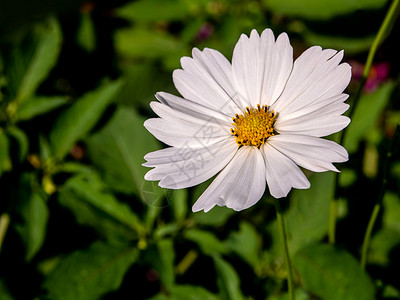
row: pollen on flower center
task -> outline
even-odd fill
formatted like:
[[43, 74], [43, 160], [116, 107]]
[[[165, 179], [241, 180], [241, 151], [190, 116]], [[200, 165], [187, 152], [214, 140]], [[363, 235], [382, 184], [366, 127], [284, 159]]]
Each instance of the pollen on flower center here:
[[274, 135], [273, 125], [276, 116], [275, 113], [266, 106], [261, 107], [258, 103], [257, 108], [252, 108], [246, 107], [246, 111], [240, 115], [236, 114], [232, 119], [234, 123], [232, 123], [231, 134], [235, 136], [236, 142], [239, 146], [253, 146], [260, 147], [270, 136]]

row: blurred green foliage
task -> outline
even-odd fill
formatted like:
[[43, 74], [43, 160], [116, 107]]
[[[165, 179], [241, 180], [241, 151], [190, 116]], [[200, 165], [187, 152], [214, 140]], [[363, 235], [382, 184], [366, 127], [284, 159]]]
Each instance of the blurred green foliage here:
[[[254, 207], [239, 213], [218, 206], [208, 213], [192, 213], [190, 207], [211, 181], [186, 190], [164, 190], [143, 178], [147, 169], [141, 166], [144, 154], [164, 147], [143, 128], [144, 119], [153, 116], [148, 106], [157, 91], [175, 92], [170, 72], [180, 67], [180, 56], [190, 56], [192, 47], [217, 49], [229, 58], [240, 34], [271, 27], [276, 34], [289, 32], [296, 56], [313, 44], [345, 50], [345, 60], [353, 65], [353, 80], [348, 89], [350, 105], [361, 73], [355, 67], [362, 64], [388, 7], [387, 1], [358, 0], [354, 1], [297, 1], [159, 0], [71, 2], [61, 1], [58, 6], [42, 0], [28, 2], [12, 1], [0, 13], [0, 299], [203, 299], [287, 299], [285, 281], [286, 273], [271, 199], [267, 195]], [[334, 194], [334, 173], [306, 174], [311, 182], [311, 189], [294, 191], [283, 201], [289, 246], [293, 258], [297, 299], [400, 299], [398, 272], [400, 265], [400, 157], [398, 149], [392, 155], [382, 215], [374, 231], [367, 270], [362, 270], [358, 262], [362, 239], [373, 205], [382, 185], [382, 168], [394, 130], [399, 121], [399, 69], [398, 46], [399, 25], [398, 21], [377, 53], [377, 63], [385, 63], [389, 69], [385, 76], [380, 76], [378, 65], [374, 65], [369, 81], [378, 87], [364, 90], [344, 143], [350, 154], [349, 162], [340, 166], [340, 211], [336, 246], [327, 245], [329, 204]]]

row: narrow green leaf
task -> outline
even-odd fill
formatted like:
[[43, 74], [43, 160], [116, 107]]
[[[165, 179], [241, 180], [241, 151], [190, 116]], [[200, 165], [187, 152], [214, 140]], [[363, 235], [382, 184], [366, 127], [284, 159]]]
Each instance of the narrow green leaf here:
[[89, 157], [95, 166], [102, 170], [104, 179], [112, 189], [129, 194], [136, 193], [146, 205], [157, 207], [165, 205], [159, 201], [165, 194], [166, 190], [159, 187], [156, 182], [148, 182], [144, 180], [144, 175], [149, 169], [140, 165], [144, 162], [144, 155], [155, 150], [160, 149], [160, 145], [143, 126], [145, 119], [137, 114], [134, 110], [124, 107], [119, 108], [107, 126], [87, 140], [87, 147]]
[[227, 249], [224, 243], [218, 239], [215, 235], [210, 232], [197, 229], [188, 229], [184, 234], [185, 239], [195, 242], [199, 247], [203, 253], [207, 255], [222, 254], [227, 253]]
[[175, 218], [178, 221], [183, 221], [185, 218], [187, 214], [188, 203], [187, 202], [188, 193], [186, 189], [179, 189], [181, 190], [176, 190], [172, 193], [170, 203], [171, 203]]
[[47, 293], [47, 298], [56, 300], [60, 299], [67, 300], [83, 299], [88, 300], [95, 300], [100, 299], [102, 295], [118, 289], [121, 284], [126, 272], [137, 259], [139, 253], [137, 249], [130, 248], [125, 245], [115, 245], [98, 242], [93, 244], [88, 249], [75, 251], [64, 258], [50, 274], [46, 279], [43, 286]]
[[4, 131], [0, 128], [0, 176], [1, 176], [3, 172], [11, 170], [12, 167], [11, 162], [9, 151], [9, 140], [7, 136]]
[[115, 98], [122, 85], [122, 81], [115, 81], [101, 86], [96, 90], [88, 93], [79, 99], [58, 118], [50, 134], [50, 143], [53, 154], [56, 158], [61, 159], [67, 154], [75, 142], [82, 138], [94, 127], [106, 108]]
[[44, 24], [38, 24], [34, 29], [34, 35], [37, 40], [37, 44], [32, 57], [24, 74], [17, 92], [16, 101], [20, 103], [26, 100], [34, 94], [39, 85], [46, 77], [57, 61], [61, 46], [62, 38], [62, 33], [58, 21], [52, 17], [47, 20]]
[[16, 120], [29, 120], [35, 117], [46, 113], [63, 105], [67, 103], [68, 101], [67, 97], [59, 96], [52, 97], [42, 96], [39, 96], [30, 98], [19, 106], [16, 113]]
[[217, 273], [217, 282], [219, 289], [219, 293], [220, 299], [231, 300], [239, 300], [244, 298], [241, 291], [240, 286], [240, 280], [238, 275], [234, 268], [227, 262], [218, 256], [214, 254], [213, 258], [215, 266]]
[[29, 262], [40, 249], [45, 239], [48, 219], [49, 215], [49, 211], [46, 204], [45, 200], [41, 194], [37, 193], [33, 193], [30, 198], [29, 203], [29, 211], [26, 219], [28, 232], [26, 250], [26, 260]]
[[343, 250], [337, 249], [330, 245], [313, 245], [301, 250], [294, 256], [293, 261], [305, 289], [324, 300], [334, 300], [338, 299], [355, 300], [362, 299], [364, 300], [375, 299], [374, 285], [371, 280], [365, 272], [360, 266], [359, 262], [348, 253]]
[[83, 12], [80, 16], [80, 24], [77, 33], [77, 41], [80, 46], [89, 53], [93, 52], [95, 50], [96, 46], [96, 37], [95, 26], [94, 26], [91, 14], [88, 12]]

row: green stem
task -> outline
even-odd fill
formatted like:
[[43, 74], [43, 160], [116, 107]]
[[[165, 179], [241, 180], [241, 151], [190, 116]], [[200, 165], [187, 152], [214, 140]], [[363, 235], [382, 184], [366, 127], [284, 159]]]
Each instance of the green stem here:
[[364, 237], [361, 253], [361, 258], [360, 263], [362, 268], [365, 268], [367, 260], [367, 256], [370, 242], [370, 238], [377, 218], [379, 214], [382, 204], [383, 199], [386, 191], [387, 181], [388, 172], [391, 159], [393, 154], [396, 150], [397, 145], [400, 139], [400, 124], [398, 124], [395, 131], [394, 135], [392, 139], [391, 145], [387, 152], [383, 167], [382, 176], [382, 180], [379, 195], [373, 209]]
[[[376, 52], [379, 46], [383, 41], [391, 29], [394, 22], [399, 12], [400, 0], [394, 0], [391, 5], [370, 48], [361, 79], [358, 88], [354, 97], [352, 105], [349, 110], [348, 116], [351, 119], [359, 101], [361, 94], [363, 88], [369, 75]], [[329, 225], [328, 233], [329, 243], [334, 244], [335, 242], [335, 236], [337, 217], [337, 212], [339, 193], [339, 173], [336, 173], [335, 180], [335, 193], [330, 206], [330, 210]], [[347, 131], [349, 126], [343, 130], [340, 136], [339, 144], [343, 145]]]
[[288, 288], [289, 298], [290, 300], [294, 300], [295, 298], [294, 293], [293, 282], [292, 269], [288, 246], [286, 233], [284, 221], [280, 204], [278, 199], [274, 199], [274, 203], [275, 205], [278, 224], [279, 229], [279, 233], [282, 241], [282, 245], [284, 252], [284, 258], [287, 269], [288, 279], [287, 277], [288, 283]]
[[370, 239], [373, 228], [378, 215], [381, 207], [381, 203], [379, 202], [378, 201], [375, 205], [370, 219], [366, 230], [362, 246], [361, 260], [360, 263], [362, 268], [365, 269], [366, 262], [367, 260], [367, 255], [369, 247]]

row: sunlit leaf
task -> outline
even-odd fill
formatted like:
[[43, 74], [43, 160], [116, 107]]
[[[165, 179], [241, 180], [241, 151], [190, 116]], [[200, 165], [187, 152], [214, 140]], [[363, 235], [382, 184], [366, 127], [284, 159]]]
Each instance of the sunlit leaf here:
[[289, 16], [296, 16], [314, 20], [326, 20], [333, 17], [352, 13], [359, 10], [375, 9], [380, 8], [388, 1], [384, 0], [360, 0], [356, 1], [336, 0], [306, 0], [302, 1], [290, 0], [283, 1], [275, 0], [264, 0], [265, 3], [270, 10], [274, 12]]
[[372, 44], [375, 37], [376, 36], [357, 37], [334, 36], [326, 35], [321, 35], [310, 31], [306, 31], [303, 35], [306, 41], [311, 45], [318, 45], [324, 48], [329, 48], [333, 49], [344, 50], [345, 55], [353, 55], [358, 53], [367, 51]]
[[61, 299], [66, 300], [71, 299], [77, 299], [96, 300], [108, 292], [116, 290], [121, 284], [126, 272], [130, 267], [138, 258], [138, 250], [125, 245], [117, 245], [98, 242], [93, 244], [88, 249], [75, 251], [64, 258], [50, 274], [46, 279], [43, 286], [47, 293], [48, 298], [56, 300]]
[[115, 46], [119, 54], [127, 58], [140, 59], [162, 59], [165, 66], [172, 70], [179, 67], [180, 56], [181, 57], [190, 53], [189, 49], [177, 39], [165, 33], [152, 30], [149, 30], [139, 27], [133, 28], [121, 29], [116, 32], [115, 39]]
[[106, 108], [115, 98], [121, 87], [122, 83], [121, 81], [115, 81], [101, 86], [96, 90], [88, 93], [78, 100], [70, 107], [58, 118], [51, 131], [50, 136], [50, 143], [53, 155], [58, 159], [62, 159], [69, 151], [75, 142], [82, 138], [94, 127]]
[[52, 97], [42, 96], [39, 96], [30, 98], [19, 106], [16, 115], [17, 120], [29, 120], [35, 117], [46, 113], [63, 105], [67, 103], [68, 101], [67, 97], [59, 96]]
[[363, 300], [375, 299], [374, 285], [364, 270], [360, 266], [359, 262], [348, 253], [343, 250], [338, 249], [330, 245], [313, 245], [299, 251], [293, 258], [294, 264], [299, 274], [302, 283], [305, 289], [323, 299], [330, 300], [343, 299], [352, 300], [365, 299]]
[[215, 254], [213, 257], [216, 270], [217, 274], [217, 282], [219, 289], [219, 293], [220, 299], [231, 300], [237, 300], [244, 299], [240, 288], [240, 279], [237, 273], [233, 267], [227, 262]]
[[165, 1], [166, 0], [141, 0], [139, 1], [131, 2], [117, 9], [116, 10], [116, 15], [133, 21], [165, 21], [178, 20], [183, 18], [188, 15], [190, 6], [187, 2], [183, 0], [173, 1], [169, 0]]

